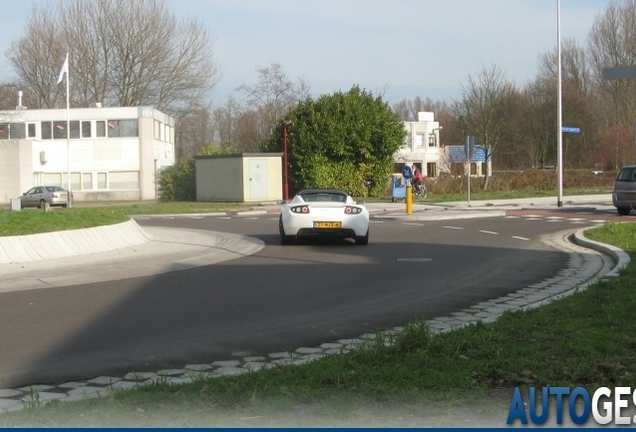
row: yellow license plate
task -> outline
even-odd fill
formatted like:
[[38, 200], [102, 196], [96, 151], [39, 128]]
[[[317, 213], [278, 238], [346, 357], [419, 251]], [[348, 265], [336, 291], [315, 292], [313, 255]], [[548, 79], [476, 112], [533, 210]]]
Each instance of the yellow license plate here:
[[314, 228], [323, 229], [337, 229], [341, 228], [341, 222], [314, 222]]

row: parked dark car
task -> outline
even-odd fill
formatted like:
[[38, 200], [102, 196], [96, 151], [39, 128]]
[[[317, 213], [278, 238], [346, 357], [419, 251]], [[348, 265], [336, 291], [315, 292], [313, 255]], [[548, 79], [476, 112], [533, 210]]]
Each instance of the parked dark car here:
[[[68, 207], [68, 192], [64, 188], [57, 186], [36, 186], [27, 191], [20, 197], [21, 201], [21, 208], [32, 207], [44, 208], [47, 206], [57, 206]], [[72, 206], [74, 200], [73, 194], [71, 193], [70, 202]]]
[[617, 176], [614, 183], [614, 187], [612, 195], [612, 201], [617, 210], [620, 215], [628, 215], [632, 209], [636, 208], [636, 165], [627, 165], [622, 168]]

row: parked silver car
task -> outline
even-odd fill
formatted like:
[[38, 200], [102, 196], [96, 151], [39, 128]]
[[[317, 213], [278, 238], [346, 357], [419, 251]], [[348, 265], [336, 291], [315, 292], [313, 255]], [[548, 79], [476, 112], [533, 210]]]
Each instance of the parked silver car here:
[[614, 182], [614, 189], [612, 195], [612, 201], [617, 210], [620, 215], [628, 215], [632, 209], [636, 208], [636, 165], [627, 165], [622, 168]]
[[[32, 207], [44, 208], [47, 206], [57, 206], [68, 207], [68, 192], [64, 188], [57, 186], [36, 186], [27, 191], [20, 197], [21, 201], [21, 208]], [[72, 205], [74, 201], [72, 192], [69, 200]]]

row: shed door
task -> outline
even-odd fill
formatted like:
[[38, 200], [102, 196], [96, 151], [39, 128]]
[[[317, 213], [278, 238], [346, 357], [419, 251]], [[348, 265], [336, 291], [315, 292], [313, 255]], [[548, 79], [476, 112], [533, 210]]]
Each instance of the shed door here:
[[267, 199], [268, 195], [267, 172], [267, 159], [250, 159], [248, 162], [249, 188], [249, 199]]

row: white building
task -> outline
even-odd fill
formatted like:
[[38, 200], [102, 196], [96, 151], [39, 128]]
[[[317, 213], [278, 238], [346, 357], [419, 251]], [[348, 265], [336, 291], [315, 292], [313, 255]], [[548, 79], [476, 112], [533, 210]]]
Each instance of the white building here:
[[97, 104], [96, 108], [31, 110], [24, 109], [0, 112], [0, 203], [5, 204], [33, 186], [44, 185], [58, 185], [68, 189], [68, 172], [71, 179], [71, 189], [77, 201], [153, 200], [157, 198], [157, 174], [162, 168], [174, 165], [174, 119], [151, 107], [116, 107], [102, 108]]
[[[396, 172], [400, 172], [403, 165], [415, 165], [421, 170], [425, 177], [436, 178], [440, 173], [457, 174], [462, 174], [466, 172], [466, 154], [464, 145], [442, 145], [440, 138], [440, 132], [443, 128], [434, 118], [434, 112], [418, 112], [418, 121], [405, 121], [404, 124], [407, 134], [404, 145], [395, 153], [394, 158], [396, 166]], [[490, 160], [486, 160], [483, 147], [477, 145], [471, 157], [470, 164], [471, 176], [479, 177], [492, 174], [492, 165]]]
[[427, 177], [437, 177], [442, 159], [440, 148], [440, 131], [442, 128], [437, 121], [434, 121], [434, 113], [430, 112], [418, 112], [418, 121], [406, 121], [404, 124], [407, 134], [403, 147], [393, 156], [397, 166], [405, 164], [411, 165], [415, 164], [422, 172]]

